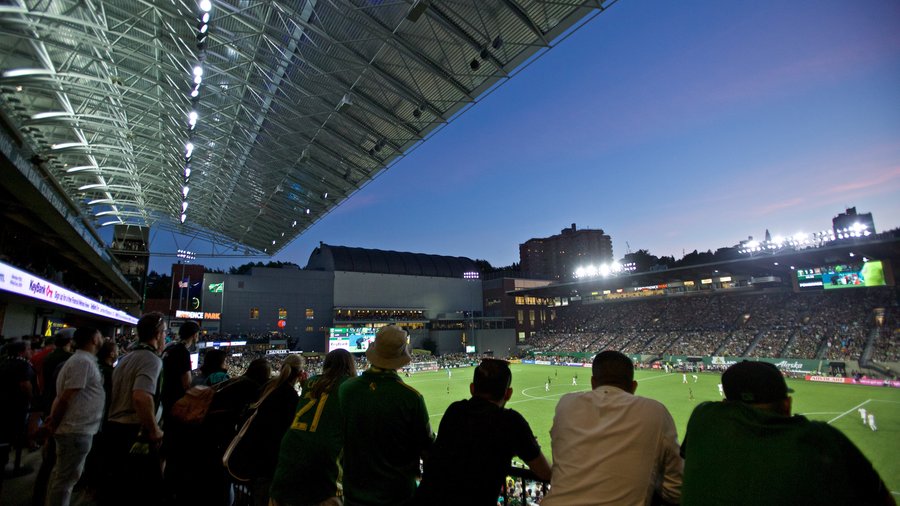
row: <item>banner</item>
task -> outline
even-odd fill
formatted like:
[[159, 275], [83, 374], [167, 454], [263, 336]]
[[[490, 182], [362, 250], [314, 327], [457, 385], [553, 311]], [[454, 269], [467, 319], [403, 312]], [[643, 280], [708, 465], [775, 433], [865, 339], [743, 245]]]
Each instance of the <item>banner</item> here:
[[813, 375], [806, 375], [805, 378], [806, 381], [833, 383], [849, 384], [853, 382], [850, 378], [838, 377], [821, 376]]
[[133, 325], [137, 324], [138, 319], [123, 311], [108, 306], [63, 287], [50, 282], [7, 264], [0, 262], [0, 290], [6, 291], [45, 302], [78, 310], [98, 316]]
[[210, 293], [223, 293], [224, 291], [224, 280], [223, 282], [217, 283], [210, 283], [208, 287]]

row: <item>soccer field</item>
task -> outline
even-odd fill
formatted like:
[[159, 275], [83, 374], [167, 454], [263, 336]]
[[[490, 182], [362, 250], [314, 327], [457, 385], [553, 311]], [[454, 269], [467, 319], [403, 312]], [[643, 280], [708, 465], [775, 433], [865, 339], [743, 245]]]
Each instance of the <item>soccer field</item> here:
[[[793, 389], [793, 413], [830, 423], [847, 435], [871, 461], [895, 497], [900, 496], [900, 419], [900, 389], [806, 382], [801, 380], [788, 380], [789, 387]], [[547, 457], [551, 458], [549, 433], [557, 401], [565, 393], [589, 390], [590, 368], [581, 368], [512, 364], [514, 394], [507, 406], [520, 412], [530, 424]], [[638, 384], [637, 394], [658, 400], [668, 408], [674, 418], [680, 440], [684, 434], [687, 422], [695, 405], [703, 401], [720, 399], [717, 387], [721, 376], [716, 373], [699, 373], [697, 383], [688, 373], [688, 384], [683, 384], [681, 373], [666, 374], [658, 371], [635, 371]], [[452, 369], [452, 377], [445, 371], [418, 373], [404, 380], [423, 394], [430, 414], [433, 429], [437, 431], [442, 416], [448, 405], [454, 401], [470, 397], [469, 390], [473, 368]], [[861, 406], [876, 415], [878, 431], [874, 432], [863, 424], [857, 411]], [[548, 393], [544, 388], [549, 377], [551, 385]], [[577, 386], [572, 386], [572, 378], [577, 374]]]

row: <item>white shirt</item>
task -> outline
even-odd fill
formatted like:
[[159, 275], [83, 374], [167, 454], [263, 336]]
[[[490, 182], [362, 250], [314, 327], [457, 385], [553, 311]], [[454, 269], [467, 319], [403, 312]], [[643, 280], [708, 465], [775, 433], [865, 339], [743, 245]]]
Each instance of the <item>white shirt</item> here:
[[563, 396], [557, 406], [551, 433], [553, 463], [551, 489], [541, 506], [644, 505], [649, 504], [654, 491], [658, 489], [664, 501], [679, 503], [684, 459], [680, 458], [674, 421], [665, 407], [657, 401], [633, 395], [616, 387], [605, 385], [588, 392], [571, 393]]
[[60, 396], [65, 390], [72, 389], [79, 390], [72, 399], [59, 425], [57, 433], [62, 434], [96, 434], [99, 430], [102, 419], [105, 396], [102, 377], [96, 356], [83, 350], [77, 350], [64, 364], [61, 368], [57, 380], [57, 391]]

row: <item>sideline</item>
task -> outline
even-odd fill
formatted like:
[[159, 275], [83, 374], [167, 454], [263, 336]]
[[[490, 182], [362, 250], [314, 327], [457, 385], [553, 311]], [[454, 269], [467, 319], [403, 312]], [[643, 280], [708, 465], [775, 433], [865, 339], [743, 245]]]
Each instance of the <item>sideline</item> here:
[[827, 423], [830, 424], [839, 419], [869, 403], [873, 399], [867, 399], [867, 400], [852, 408], [842, 413], [836, 417], [828, 421]]

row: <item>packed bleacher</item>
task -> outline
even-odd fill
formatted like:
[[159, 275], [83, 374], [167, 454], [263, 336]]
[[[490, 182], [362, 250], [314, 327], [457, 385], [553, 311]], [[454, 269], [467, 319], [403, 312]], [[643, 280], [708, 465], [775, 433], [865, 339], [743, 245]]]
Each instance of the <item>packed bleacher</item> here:
[[[897, 290], [890, 288], [799, 293], [784, 291], [743, 294], [717, 294], [616, 301], [556, 308], [556, 317], [548, 328], [527, 340], [533, 350], [545, 353], [593, 353], [605, 349], [614, 349], [629, 354], [705, 356], [789, 357], [815, 359], [860, 359], [872, 333], [873, 359], [877, 361], [896, 361], [900, 354], [897, 350]], [[876, 309], [885, 313], [881, 323], [874, 317]]]

